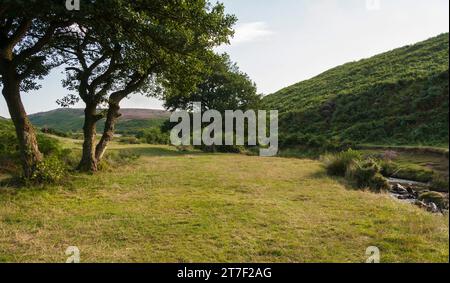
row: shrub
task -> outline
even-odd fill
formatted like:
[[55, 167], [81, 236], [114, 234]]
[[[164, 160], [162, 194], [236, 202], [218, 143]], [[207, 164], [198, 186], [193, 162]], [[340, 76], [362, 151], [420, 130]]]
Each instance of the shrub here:
[[395, 174], [396, 174], [399, 169], [397, 164], [389, 160], [386, 160], [384, 159], [379, 161], [379, 164], [381, 168], [381, 172], [383, 176], [390, 177], [391, 177]]
[[81, 156], [81, 152], [77, 151], [74, 151], [70, 149], [63, 149], [60, 154], [59, 156], [60, 160], [66, 164], [66, 166], [68, 169], [72, 169], [78, 166]]
[[42, 134], [38, 134], [37, 136], [37, 140], [39, 148], [39, 149], [43, 154], [47, 156], [52, 155], [59, 155], [63, 151], [63, 147], [62, 147], [60, 142], [56, 139]]
[[358, 188], [369, 188], [377, 192], [389, 189], [389, 185], [387, 179], [382, 176], [381, 172], [381, 168], [379, 164], [374, 160], [370, 159], [368, 160], [360, 161], [358, 160], [351, 164], [348, 169], [346, 173], [346, 178], [351, 181], [355, 183]]
[[57, 129], [47, 128], [43, 128], [41, 129], [42, 133], [44, 133], [49, 134], [57, 136], [66, 138], [69, 137], [70, 137], [70, 135], [61, 131], [55, 130]]
[[145, 131], [142, 135], [145, 142], [149, 144], [162, 145], [164, 145], [169, 144], [170, 138], [169, 134], [168, 133], [164, 133], [158, 128], [150, 128], [149, 130]]
[[447, 191], [448, 193], [449, 187], [449, 181], [448, 177], [443, 176], [439, 174], [435, 173], [433, 176], [431, 183], [431, 187], [436, 190], [443, 191]]
[[1, 132], [0, 133], [0, 155], [2, 159], [6, 159], [11, 157], [18, 154], [18, 145], [16, 136], [14, 132], [10, 131], [3, 131]]
[[38, 164], [34, 173], [30, 180], [33, 182], [42, 183], [54, 183], [59, 181], [66, 175], [67, 168], [63, 161], [57, 157], [57, 156], [53, 155], [46, 158]]
[[138, 138], [134, 137], [121, 137], [119, 140], [120, 143], [129, 144], [140, 144], [140, 142]]
[[345, 177], [347, 170], [352, 163], [360, 159], [362, 155], [358, 152], [350, 149], [336, 154], [330, 154], [323, 157], [323, 161], [328, 174], [334, 176], [338, 176]]
[[384, 191], [388, 191], [390, 188], [389, 182], [388, 181], [382, 174], [378, 173], [372, 178], [372, 179], [369, 184], [369, 187], [373, 190], [378, 191], [376, 192]]

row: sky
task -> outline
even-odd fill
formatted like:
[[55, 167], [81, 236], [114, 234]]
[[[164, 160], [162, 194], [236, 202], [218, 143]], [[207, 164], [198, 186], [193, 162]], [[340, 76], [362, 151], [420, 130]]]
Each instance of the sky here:
[[[230, 45], [218, 47], [217, 52], [227, 52], [240, 67], [257, 85], [259, 93], [269, 94], [300, 81], [311, 78], [331, 68], [348, 62], [370, 57], [405, 45], [412, 44], [449, 31], [449, 0], [443, 0], [230, 0], [220, 0], [225, 5], [227, 13], [234, 14], [239, 18], [235, 28], [235, 35]], [[55, 101], [68, 93], [61, 85], [62, 73], [63, 69], [56, 69], [41, 82], [41, 90], [23, 94], [22, 96], [26, 111], [30, 114], [59, 108]], [[150, 99], [139, 95], [135, 95], [121, 103], [121, 107], [162, 109], [162, 102], [155, 99]], [[0, 116], [9, 117], [5, 101], [0, 96]], [[82, 103], [75, 107], [84, 107]]]

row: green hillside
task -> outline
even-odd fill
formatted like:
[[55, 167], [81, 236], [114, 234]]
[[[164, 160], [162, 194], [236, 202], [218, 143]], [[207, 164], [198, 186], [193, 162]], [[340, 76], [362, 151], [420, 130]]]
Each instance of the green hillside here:
[[448, 87], [449, 71], [449, 37], [447, 33], [414, 45], [401, 48], [367, 59], [339, 66], [311, 79], [286, 88], [264, 98], [265, 108], [280, 110], [280, 120], [281, 142], [285, 147], [303, 145], [317, 147], [325, 144], [332, 147], [347, 140], [357, 143], [388, 144], [393, 145], [448, 145], [448, 113], [449, 91]]
[[[84, 114], [83, 109], [58, 109], [51, 111], [29, 115], [30, 120], [36, 127], [43, 128], [49, 128], [63, 132], [81, 132], [82, 130], [84, 119]], [[170, 113], [162, 110], [136, 109], [121, 109], [122, 116], [117, 125], [117, 133], [135, 133], [141, 130], [159, 126], [169, 117]], [[99, 132], [103, 130], [104, 119], [97, 124], [97, 131]]]

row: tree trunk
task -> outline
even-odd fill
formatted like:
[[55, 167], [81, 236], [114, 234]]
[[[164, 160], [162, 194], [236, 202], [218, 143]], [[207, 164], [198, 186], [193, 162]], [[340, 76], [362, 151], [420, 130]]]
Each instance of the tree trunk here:
[[16, 133], [18, 139], [24, 177], [28, 179], [32, 177], [38, 163], [42, 161], [43, 157], [39, 150], [35, 132], [28, 118], [21, 100], [20, 91], [20, 83], [12, 63], [3, 59], [1, 63], [3, 88], [2, 93], [6, 101], [11, 118], [15, 127]]
[[117, 121], [117, 119], [122, 115], [119, 113], [120, 107], [118, 103], [109, 103], [109, 106], [107, 115], [103, 134], [101, 139], [96, 148], [95, 157], [97, 162], [100, 162], [107, 148], [109, 142], [113, 139], [115, 130], [115, 126]]
[[96, 104], [92, 105], [87, 105], [85, 109], [85, 119], [83, 128], [84, 136], [84, 140], [82, 154], [82, 158], [78, 166], [78, 170], [88, 172], [94, 172], [98, 169], [96, 160], [95, 156], [95, 152], [94, 148], [96, 136], [96, 124], [98, 120], [98, 117], [96, 113]]

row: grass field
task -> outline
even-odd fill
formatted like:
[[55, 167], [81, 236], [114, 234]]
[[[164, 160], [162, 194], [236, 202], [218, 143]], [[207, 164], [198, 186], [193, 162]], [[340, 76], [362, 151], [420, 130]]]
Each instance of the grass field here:
[[[22, 189], [0, 188], [0, 262], [66, 262], [65, 250], [69, 246], [76, 246], [81, 250], [81, 262], [365, 262], [367, 246], [376, 246], [381, 249], [381, 262], [449, 262], [449, 217], [432, 215], [411, 205], [400, 203], [386, 195], [353, 190], [346, 187], [342, 181], [329, 178], [318, 161], [303, 159], [264, 158], [241, 155], [210, 155], [197, 152], [181, 153], [173, 148], [142, 145], [125, 146], [115, 144], [109, 150], [129, 149], [142, 154], [139, 159], [123, 167], [93, 175], [74, 175], [66, 185]], [[77, 148], [79, 143], [62, 139], [68, 147]]]

